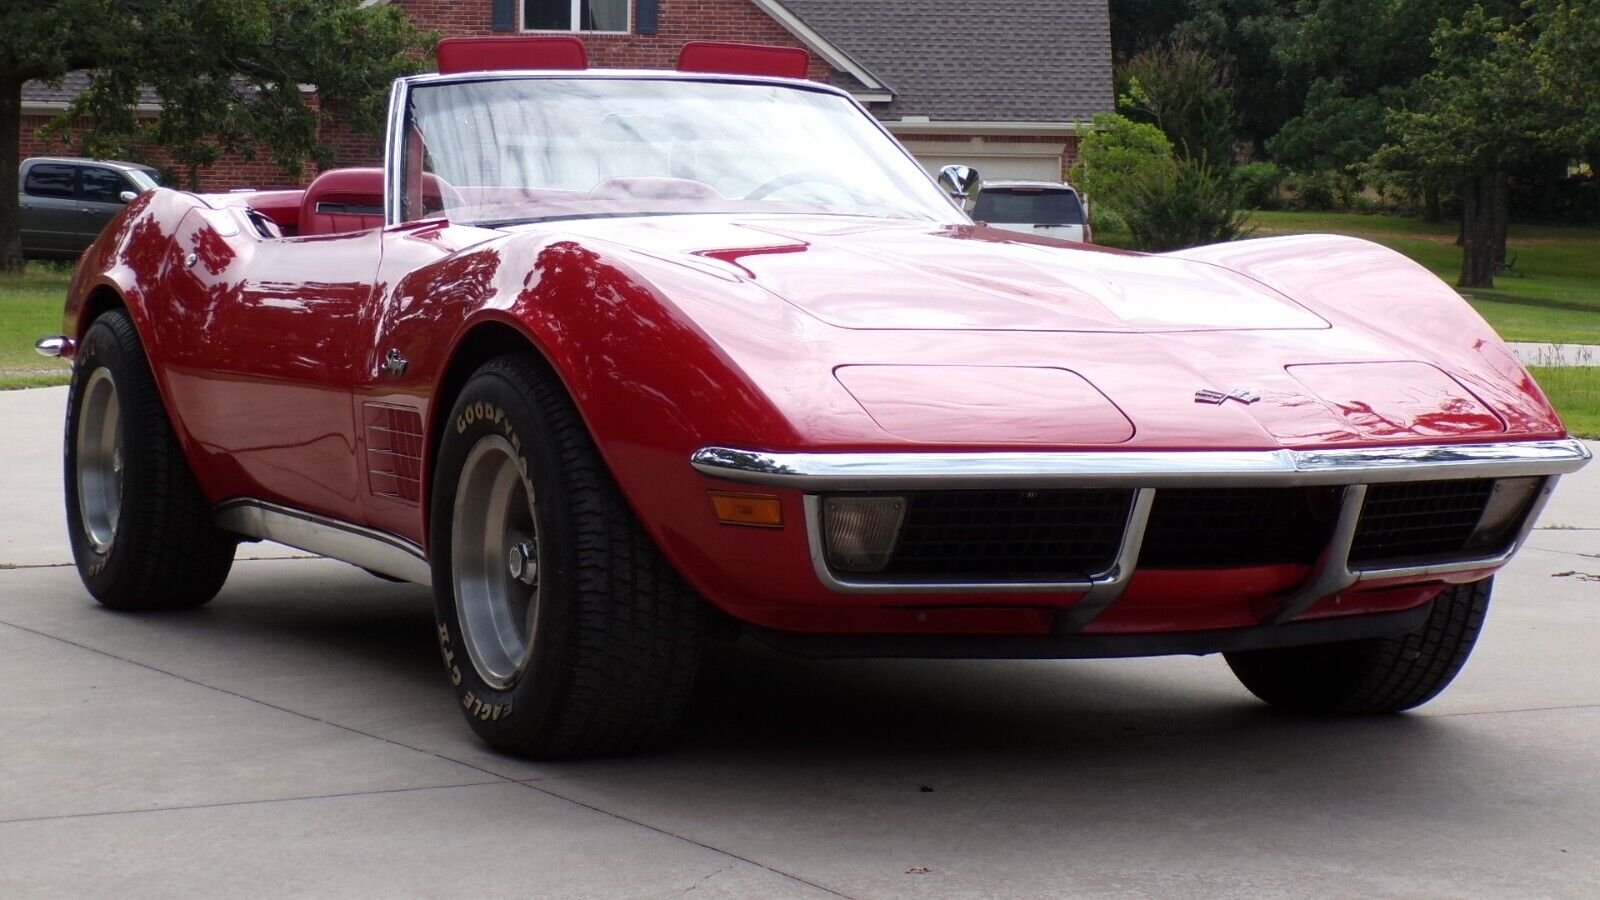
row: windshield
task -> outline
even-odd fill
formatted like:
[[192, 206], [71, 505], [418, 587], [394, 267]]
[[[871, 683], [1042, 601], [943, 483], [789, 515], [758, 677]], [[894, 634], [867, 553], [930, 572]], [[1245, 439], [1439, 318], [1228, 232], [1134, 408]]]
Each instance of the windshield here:
[[160, 185], [160, 181], [154, 173], [138, 169], [129, 169], [124, 172], [141, 192], [150, 190]]
[[1083, 225], [1083, 211], [1076, 193], [1070, 190], [1039, 188], [984, 188], [972, 213], [974, 219], [988, 223], [1055, 225]]
[[902, 218], [953, 224], [965, 221], [916, 163], [851, 102], [834, 94], [778, 85], [667, 79], [612, 79], [508, 78], [497, 80], [415, 85], [410, 92], [406, 170], [415, 174], [419, 148], [424, 172], [419, 208], [413, 176], [402, 220], [442, 209], [455, 223], [492, 225], [577, 217], [720, 212], [794, 212]]

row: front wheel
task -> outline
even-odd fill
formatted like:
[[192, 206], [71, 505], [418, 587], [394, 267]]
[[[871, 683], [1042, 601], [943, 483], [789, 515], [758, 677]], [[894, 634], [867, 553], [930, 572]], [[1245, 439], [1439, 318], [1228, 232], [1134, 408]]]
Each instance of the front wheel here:
[[219, 591], [231, 568], [238, 538], [212, 524], [212, 513], [175, 436], [134, 325], [121, 309], [102, 314], [85, 333], [72, 373], [67, 410], [65, 460], [66, 513], [75, 562], [85, 586], [103, 605], [124, 610], [178, 609], [202, 605]]
[[1425, 704], [1449, 685], [1469, 657], [1484, 621], [1494, 581], [1490, 579], [1448, 587], [1435, 598], [1430, 615], [1415, 631], [1400, 635], [1318, 645], [1225, 653], [1227, 663], [1245, 687], [1261, 699], [1277, 707], [1312, 714], [1337, 715], [1393, 713]]
[[435, 474], [430, 528], [439, 641], [446, 669], [468, 722], [486, 743], [517, 755], [546, 758], [585, 756], [641, 750], [665, 737], [686, 703], [698, 662], [703, 618], [701, 603], [667, 564], [625, 503], [559, 381], [531, 357], [513, 355], [492, 360], [470, 377], [445, 424]]

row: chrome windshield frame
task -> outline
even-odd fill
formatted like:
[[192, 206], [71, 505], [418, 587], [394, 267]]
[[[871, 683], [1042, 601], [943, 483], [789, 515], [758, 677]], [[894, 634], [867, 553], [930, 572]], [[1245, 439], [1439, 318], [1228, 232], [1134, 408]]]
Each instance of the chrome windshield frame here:
[[970, 225], [972, 221], [965, 211], [947, 197], [934, 178], [877, 117], [846, 90], [819, 82], [784, 77], [685, 72], [670, 70], [598, 69], [574, 69], [570, 70], [506, 70], [452, 73], [426, 73], [397, 79], [392, 86], [386, 118], [384, 169], [384, 219], [386, 227], [401, 224], [400, 213], [404, 187], [403, 155], [406, 142], [406, 116], [411, 89], [425, 86], [515, 80], [644, 80], [773, 85], [835, 96], [845, 100], [896, 148], [926, 179], [931, 189], [945, 198], [955, 215]]

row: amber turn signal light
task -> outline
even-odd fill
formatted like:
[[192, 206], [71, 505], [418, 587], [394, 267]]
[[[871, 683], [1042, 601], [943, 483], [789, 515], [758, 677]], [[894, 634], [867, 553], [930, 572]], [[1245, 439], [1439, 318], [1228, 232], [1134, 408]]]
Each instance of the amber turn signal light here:
[[716, 491], [708, 491], [714, 511], [720, 523], [764, 527], [782, 527], [782, 510], [779, 498], [769, 495]]

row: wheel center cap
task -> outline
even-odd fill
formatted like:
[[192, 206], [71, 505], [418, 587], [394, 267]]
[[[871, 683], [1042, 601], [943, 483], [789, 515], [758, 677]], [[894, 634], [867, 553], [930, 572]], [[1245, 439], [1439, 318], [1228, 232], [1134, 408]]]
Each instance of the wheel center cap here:
[[509, 547], [507, 559], [508, 570], [511, 576], [524, 584], [531, 586], [537, 581], [537, 569], [536, 550], [532, 542], [524, 540]]

